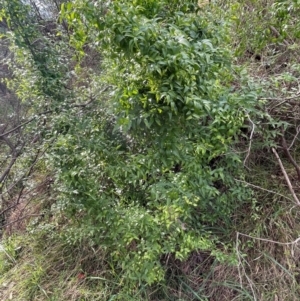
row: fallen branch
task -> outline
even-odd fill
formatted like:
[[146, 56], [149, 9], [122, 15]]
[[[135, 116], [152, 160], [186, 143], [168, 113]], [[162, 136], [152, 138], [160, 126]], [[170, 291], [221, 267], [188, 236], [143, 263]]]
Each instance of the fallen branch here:
[[272, 152], [273, 152], [281, 168], [281, 170], [284, 176], [290, 191], [294, 199], [298, 206], [299, 204], [300, 206], [300, 202], [298, 198], [295, 193], [288, 176], [283, 165], [281, 160], [275, 148], [272, 148]]

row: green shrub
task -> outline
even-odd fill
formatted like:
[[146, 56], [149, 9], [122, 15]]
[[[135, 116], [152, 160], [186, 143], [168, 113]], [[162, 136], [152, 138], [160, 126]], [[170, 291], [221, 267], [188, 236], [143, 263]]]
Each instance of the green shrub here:
[[107, 72], [107, 81], [114, 86], [114, 95], [106, 103], [99, 97], [93, 112], [72, 120], [68, 132], [59, 136], [53, 158], [56, 166], [60, 171], [57, 182], [62, 193], [61, 206], [75, 218], [79, 219], [83, 229], [82, 236], [87, 236], [110, 251], [113, 267], [124, 277], [124, 281], [134, 281], [152, 283], [164, 279], [164, 271], [159, 259], [163, 254], [174, 253], [179, 260], [185, 259], [191, 251], [198, 249], [212, 251], [223, 261], [222, 249], [217, 248], [218, 238], [211, 228], [220, 225], [230, 225], [230, 215], [248, 195], [247, 191], [233, 179], [241, 172], [239, 159], [229, 148], [244, 121], [244, 110], [255, 102], [255, 94], [240, 95], [231, 91], [231, 80], [230, 53], [226, 48], [228, 33], [224, 24], [210, 13], [198, 15], [196, 6], [192, 1], [184, 4], [178, 2], [155, 1], [139, 2], [115, 1], [108, 7], [101, 11], [81, 0], [64, 6], [62, 17], [67, 19], [75, 32], [71, 42], [79, 49], [93, 37], [95, 46], [104, 56], [104, 62]]

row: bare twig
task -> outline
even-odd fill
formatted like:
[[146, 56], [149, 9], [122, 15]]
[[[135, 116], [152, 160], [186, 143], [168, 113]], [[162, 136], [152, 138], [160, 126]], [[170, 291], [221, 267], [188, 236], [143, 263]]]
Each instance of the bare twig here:
[[247, 168], [249, 167], [246, 167], [246, 162], [248, 158], [250, 155], [252, 143], [253, 136], [255, 128], [255, 125], [248, 114], [247, 115], [248, 119], [250, 122], [252, 126], [250, 137], [250, 141], [248, 151], [246, 156], [243, 162], [244, 166]]
[[[32, 164], [26, 172], [14, 183], [9, 186], [5, 191], [0, 194], [0, 197], [2, 197], [6, 194], [9, 194], [11, 190], [21, 182], [24, 178], [28, 177], [30, 171], [30, 174], [32, 169], [36, 163], [36, 156]], [[44, 152], [40, 153], [40, 158], [45, 154], [49, 147], [47, 147], [42, 151]], [[0, 215], [4, 213], [2, 212], [4, 211], [0, 212]], [[54, 141], [54, 140], [55, 139], [51, 140]], [[50, 144], [51, 146], [51, 143]], [[6, 210], [5, 211], [6, 213]]]
[[[10, 206], [4, 209], [0, 212], [0, 216], [4, 216], [5, 213], [14, 208], [20, 203], [20, 200], [23, 194], [23, 192], [25, 188], [23, 184], [18, 194], [17, 200]], [[40, 154], [40, 150], [38, 150], [29, 169], [24, 176], [20, 179], [22, 179], [29, 176], [32, 172], [35, 165], [38, 159]], [[44, 150], [43, 154], [44, 154], [46, 150]], [[1, 197], [3, 194], [0, 195]]]
[[242, 263], [242, 259], [243, 259], [241, 255], [240, 256], [239, 245], [239, 237], [240, 233], [238, 232], [237, 232], [236, 237], [236, 253], [238, 260], [238, 271], [240, 282], [241, 287], [243, 288], [243, 284], [241, 271], [240, 267], [242, 267], [243, 271], [244, 274], [250, 286], [250, 288], [252, 292], [253, 296], [253, 300], [256, 301], [257, 301], [256, 295], [253, 287], [253, 283], [252, 281], [247, 274], [244, 266]]
[[[30, 176], [37, 161], [39, 157], [40, 152], [39, 148], [34, 158], [33, 162], [28, 171], [26, 175], [26, 177], [29, 177]], [[22, 187], [18, 195], [18, 198], [16, 203], [20, 203], [19, 202], [22, 196], [23, 192], [25, 188], [25, 187], [22, 183]]]
[[[88, 101], [84, 103], [80, 104], [75, 104], [71, 107], [75, 108], [78, 107], [83, 107], [87, 106], [93, 102], [96, 98], [95, 96], [91, 96], [91, 99]], [[106, 87], [99, 92], [99, 93], [103, 93], [109, 89], [111, 87], [109, 86]]]
[[[275, 27], [271, 25], [270, 28], [274, 35], [275, 35], [278, 39], [281, 35]], [[285, 46], [289, 46], [289, 42], [284, 39], [283, 42], [285, 45]]]
[[0, 135], [0, 140], [4, 141], [9, 148], [10, 148], [12, 153], [15, 154], [16, 154], [16, 148], [11, 141], [11, 140], [4, 136], [5, 137], [1, 137]]
[[243, 274], [244, 274], [250, 286], [251, 291], [252, 291], [254, 301], [255, 300], [257, 300], [256, 297], [252, 281], [247, 274], [244, 266], [242, 263], [243, 258], [240, 254], [239, 245], [239, 236], [242, 236], [250, 238], [255, 240], [260, 241], [271, 243], [284, 246], [292, 246], [297, 245], [300, 241], [300, 237], [299, 237], [293, 241], [289, 242], [280, 242], [268, 239], [256, 237], [242, 233], [238, 232], [236, 234], [236, 253], [238, 260], [238, 270], [241, 287], [243, 287], [242, 280], [242, 276], [241, 269], [243, 270]]
[[9, 255], [9, 254], [1, 244], [0, 249], [0, 251], [3, 251], [8, 258], [14, 263], [16, 263], [15, 257], [14, 259], [12, 256]]
[[21, 154], [21, 150], [24, 148], [25, 143], [23, 143], [20, 150], [18, 152], [14, 150], [13, 153], [14, 151], [14, 153], [8, 166], [2, 174], [1, 176], [0, 174], [0, 183], [4, 181], [4, 180], [7, 176], [9, 173], [11, 169], [15, 163], [17, 159], [20, 155]]
[[38, 217], [44, 215], [42, 214], [29, 214], [27, 215], [26, 215], [19, 217], [16, 219], [10, 222], [0, 226], [0, 229], [16, 223], [21, 221], [22, 220], [23, 220], [30, 217]]
[[[47, 110], [49, 111], [42, 112], [31, 118], [25, 122], [6, 132], [2, 134], [0, 134], [0, 138], [7, 136], [7, 135], [12, 133], [36, 119], [38, 117], [43, 115], [50, 114], [54, 112], [54, 110]], [[70, 108], [85, 107], [92, 103], [96, 98], [95, 96], [91, 96], [91, 98], [88, 102], [80, 104], [75, 104], [70, 107]], [[106, 91], [111, 87], [109, 85], [102, 90], [98, 93], [102, 93]]]
[[32, 118], [25, 122], [10, 130], [0, 135], [0, 138], [4, 137], [13, 132], [17, 130], [31, 122], [36, 118], [36, 116]]
[[5, 177], [6, 178], [14, 164], [17, 158], [15, 155], [14, 157], [12, 157], [10, 162], [9, 164], [0, 177], [0, 183], [4, 181]]
[[299, 237], [293, 241], [291, 242], [280, 242], [268, 239], [255, 237], [248, 235], [243, 233], [237, 232], [238, 237], [239, 235], [247, 237], [253, 239], [266, 242], [273, 243], [275, 244], [288, 246], [289, 245], [293, 245], [297, 244], [300, 240], [300, 237]]
[[294, 199], [298, 206], [299, 204], [300, 206], [300, 202], [294, 191], [288, 176], [283, 165], [281, 160], [275, 148], [272, 148], [272, 152], [273, 152], [281, 168], [281, 170], [284, 176], [290, 191]]
[[261, 98], [261, 100], [274, 101], [278, 101], [280, 102], [273, 105], [268, 108], [268, 111], [272, 111], [275, 108], [287, 102], [292, 105], [299, 105], [299, 103], [298, 101], [294, 101], [295, 99], [300, 98], [300, 95], [298, 91], [297, 94], [295, 96], [284, 98]]
[[283, 101], [280, 103], [275, 105], [278, 106], [284, 103], [285, 102], [286, 102], [297, 99], [298, 98], [300, 98], [300, 94], [298, 94], [292, 97], [284, 98], [271, 98], [273, 97], [269, 98], [260, 98], [260, 100], [276, 101]]
[[298, 176], [298, 180], [300, 181], [300, 169], [298, 165], [290, 153], [290, 152], [288, 148], [286, 140], [284, 135], [284, 131], [282, 131], [282, 144], [283, 150], [290, 161], [295, 168]]
[[295, 142], [295, 141], [297, 138], [300, 132], [300, 126], [298, 126], [296, 130], [296, 135], [294, 137], [292, 142], [288, 148], [288, 150], [290, 150]]
[[292, 202], [294, 201], [294, 200], [284, 195], [271, 190], [266, 189], [262, 187], [252, 184], [242, 180], [236, 179], [234, 180], [245, 184], [248, 186], [250, 186], [258, 189], [264, 191], [277, 195], [286, 199]]

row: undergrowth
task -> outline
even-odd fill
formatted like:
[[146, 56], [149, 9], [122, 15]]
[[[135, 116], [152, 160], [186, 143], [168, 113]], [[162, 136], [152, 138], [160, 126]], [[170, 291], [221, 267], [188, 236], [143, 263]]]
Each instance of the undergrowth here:
[[77, 245], [69, 245], [57, 231], [55, 235], [44, 232], [29, 234], [22, 236], [12, 236], [6, 240], [4, 247], [5, 252], [1, 251], [1, 271], [0, 292], [1, 300], [45, 300], [175, 300], [212, 300], [211, 298], [227, 300], [233, 300], [239, 296], [240, 300], [252, 300], [246, 289], [241, 289], [236, 276], [236, 267], [220, 264], [206, 253], [198, 252], [192, 253], [186, 262], [180, 262], [170, 254], [161, 260], [168, 266], [168, 271], [163, 282], [159, 285], [147, 286], [126, 287], [118, 275], [107, 262], [108, 255], [99, 247], [90, 245], [87, 240]]
[[101, 246], [95, 245], [88, 239], [70, 243], [66, 238], [66, 233], [73, 231], [80, 231], [77, 224], [72, 225], [63, 218], [46, 222], [34, 230], [21, 234], [15, 234], [4, 239], [0, 262], [0, 300], [67, 300], [187, 300], [299, 300], [299, 269], [300, 250], [296, 243], [291, 243], [295, 238], [295, 233], [299, 232], [299, 214], [289, 201], [283, 198], [257, 191], [256, 200], [236, 213], [233, 220], [237, 228], [236, 232], [232, 234], [232, 239], [235, 243], [235, 250], [238, 261], [237, 266], [219, 262], [207, 252], [196, 251], [190, 254], [187, 260], [181, 262], [171, 254], [167, 254], [160, 259], [166, 270], [165, 280], [158, 285], [138, 286], [127, 287], [118, 273], [109, 263], [109, 256]]

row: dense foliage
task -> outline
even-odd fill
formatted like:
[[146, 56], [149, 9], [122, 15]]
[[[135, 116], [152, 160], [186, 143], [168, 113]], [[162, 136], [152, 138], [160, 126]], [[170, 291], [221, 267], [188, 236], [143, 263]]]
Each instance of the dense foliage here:
[[[64, 185], [63, 205], [77, 214], [81, 210], [86, 220], [83, 225], [93, 238], [110, 250], [113, 261], [120, 266], [127, 277], [151, 283], [164, 277], [160, 259], [163, 254], [174, 253], [176, 257], [182, 260], [192, 251], [198, 249], [213, 251], [222, 258], [215, 245], [218, 240], [211, 227], [220, 223], [230, 225], [230, 215], [248, 195], [241, 185], [233, 179], [239, 175], [241, 165], [238, 156], [230, 150], [230, 145], [243, 124], [246, 109], [255, 99], [255, 95], [245, 95], [232, 91], [231, 82], [230, 52], [224, 46], [227, 38], [226, 24], [213, 18], [212, 14], [198, 14], [197, 6], [192, 3], [176, 4], [152, 1], [144, 3], [129, 3], [116, 0], [101, 16], [96, 6], [79, 1], [66, 6], [63, 15], [74, 28], [75, 45], [82, 48], [84, 40], [103, 54], [103, 65], [112, 67], [106, 74], [106, 79], [112, 86], [114, 92], [108, 102], [98, 99], [98, 109], [91, 115], [83, 115], [71, 122], [68, 132], [59, 136], [56, 146], [55, 159], [60, 170], [59, 179]], [[88, 34], [93, 38], [88, 42]]]
[[[5, 42], [13, 55], [4, 60], [11, 71], [6, 75], [5, 86], [21, 108], [21, 114], [14, 112], [8, 117], [0, 116], [7, 125], [0, 135], [6, 156], [1, 165], [10, 167], [4, 177], [0, 175], [3, 220], [9, 225], [8, 210], [18, 207], [24, 198], [35, 197], [35, 190], [30, 190], [38, 177], [50, 174], [54, 184], [43, 217], [48, 216], [49, 222], [36, 221], [28, 228], [42, 236], [46, 233], [53, 239], [53, 231], [58, 231], [59, 241], [66, 249], [84, 245], [92, 250], [100, 248], [111, 276], [118, 278], [118, 290], [130, 294], [143, 287], [165, 283], [170, 277], [170, 271], [198, 252], [209, 255], [218, 265], [237, 266], [242, 295], [252, 298], [243, 288], [241, 267], [248, 247], [254, 249], [254, 242], [246, 242], [240, 251], [239, 228], [248, 217], [253, 222], [252, 235], [260, 231], [259, 212], [264, 207], [258, 194], [256, 200], [250, 186], [274, 193], [262, 184], [256, 165], [274, 153], [282, 167], [278, 152], [282, 151], [300, 177], [300, 170], [291, 153], [296, 144], [299, 128], [297, 116], [290, 118], [286, 116], [298, 93], [299, 62], [295, 59], [299, 31], [296, 16], [300, 5], [295, 1], [274, 1], [269, 12], [260, 11], [261, 1], [239, 2], [217, 1], [217, 5], [203, 1], [129, 1], [125, 0], [103, 1], [99, 0], [49, 1], [49, 12], [39, 6], [17, 0], [5, 0], [1, 5], [2, 20], [5, 24]], [[246, 64], [240, 63], [248, 57], [251, 63], [261, 63], [255, 72]], [[244, 274], [255, 300], [255, 292], [244, 268]], [[285, 47], [285, 63], [277, 53]], [[294, 201], [299, 200], [291, 187], [290, 192]], [[281, 167], [287, 183], [291, 185], [285, 170]], [[289, 72], [278, 72], [278, 64], [281, 69], [288, 68]], [[256, 24], [259, 31], [252, 31], [251, 25]], [[288, 97], [284, 102], [278, 97]], [[16, 143], [12, 148], [9, 141]]]

